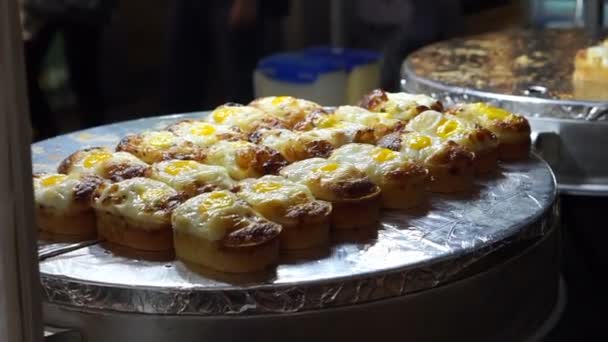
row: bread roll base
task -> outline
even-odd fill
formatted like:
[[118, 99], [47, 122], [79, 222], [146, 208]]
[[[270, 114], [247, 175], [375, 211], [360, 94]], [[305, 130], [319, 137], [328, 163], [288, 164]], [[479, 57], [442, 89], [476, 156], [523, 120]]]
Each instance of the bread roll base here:
[[329, 220], [327, 219], [322, 222], [314, 223], [302, 223], [296, 226], [291, 226], [282, 225], [283, 229], [279, 235], [280, 241], [280, 250], [292, 250], [305, 249], [327, 245], [329, 241], [329, 233], [330, 227]]
[[127, 220], [123, 217], [102, 211], [96, 211], [97, 221], [97, 230], [99, 238], [110, 243], [109, 246], [116, 245], [131, 248], [136, 250], [152, 252], [167, 252], [173, 250], [173, 236], [170, 224], [165, 225], [158, 227], [146, 227], [144, 223], [137, 225]]
[[475, 174], [485, 174], [494, 171], [497, 167], [499, 152], [498, 148], [493, 148], [492, 150], [481, 153], [476, 153], [475, 158], [473, 162]]
[[501, 143], [499, 146], [499, 156], [500, 160], [509, 161], [527, 159], [529, 155], [531, 143], [530, 139], [519, 142], [511, 143]]
[[96, 220], [94, 210], [89, 210], [81, 211], [76, 213], [60, 214], [37, 208], [35, 214], [37, 225], [42, 234], [40, 235], [49, 240], [71, 242], [92, 239], [96, 238], [97, 234], [96, 229]]
[[441, 165], [437, 166], [431, 165], [427, 165], [432, 179], [430, 183], [429, 189], [431, 192], [442, 193], [449, 193], [462, 192], [470, 190], [473, 184], [474, 178], [474, 167], [468, 167], [454, 168], [450, 166]]
[[408, 182], [396, 183], [388, 183], [382, 186], [381, 198], [382, 200], [382, 207], [390, 209], [403, 209], [415, 207], [420, 205], [425, 201], [426, 197], [425, 191], [428, 183], [425, 179], [415, 179]]
[[260, 245], [243, 247], [225, 247], [218, 241], [210, 241], [195, 235], [174, 231], [174, 243], [176, 256], [184, 261], [222, 272], [236, 273], [240, 273], [260, 271], [277, 262], [279, 255], [279, 239], [273, 239]]
[[380, 197], [382, 192], [378, 191], [363, 198], [348, 200], [336, 201], [332, 202], [332, 207], [331, 224], [332, 228], [340, 230], [345, 229], [365, 229], [377, 227], [379, 218], [381, 203]]

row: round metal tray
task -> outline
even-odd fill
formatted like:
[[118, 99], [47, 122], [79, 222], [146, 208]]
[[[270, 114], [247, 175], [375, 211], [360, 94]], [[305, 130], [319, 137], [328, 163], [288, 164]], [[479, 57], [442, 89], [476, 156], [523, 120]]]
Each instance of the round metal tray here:
[[450, 40], [429, 45], [411, 54], [402, 64], [402, 89], [409, 92], [430, 94], [449, 105], [458, 102], [484, 101], [527, 116], [531, 123], [536, 151], [549, 163], [555, 172], [560, 191], [569, 194], [604, 196], [608, 195], [608, 155], [600, 148], [590, 148], [590, 146], [605, 146], [608, 142], [608, 87], [591, 86], [586, 89], [605, 89], [602, 94], [582, 92], [572, 81], [573, 62], [576, 51], [593, 43], [582, 31], [573, 29], [524, 30], [516, 29]]
[[[40, 261], [42, 285], [47, 303], [84, 309], [96, 309], [135, 313], [209, 316], [228, 315], [232, 316], [298, 312], [366, 303], [430, 289], [477, 273], [529, 246], [551, 229], [555, 218], [556, 186], [550, 167], [533, 154], [526, 161], [501, 165], [497, 173], [478, 180], [474, 191], [466, 195], [431, 195], [428, 206], [409, 211], [383, 211], [377, 235], [364, 238], [338, 238], [327, 252], [319, 255], [284, 256], [276, 268], [266, 274], [235, 276], [194, 272], [180, 262], [154, 262], [124, 258], [113, 255], [96, 244]], [[54, 169], [59, 161], [74, 150], [90, 146], [114, 146], [122, 135], [147, 129], [162, 128], [178, 119], [203, 117], [207, 113], [194, 113], [184, 115], [150, 118], [109, 125], [53, 138], [32, 145], [34, 171], [49, 171]], [[52, 244], [41, 248], [55, 248]]]

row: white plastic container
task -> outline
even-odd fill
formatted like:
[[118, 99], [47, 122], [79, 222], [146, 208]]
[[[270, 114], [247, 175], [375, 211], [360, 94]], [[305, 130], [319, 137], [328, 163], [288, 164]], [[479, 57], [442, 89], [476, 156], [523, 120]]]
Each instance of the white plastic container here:
[[374, 51], [323, 47], [314, 47], [297, 52], [272, 55], [261, 60], [254, 72], [254, 88], [256, 97], [268, 96], [287, 95], [311, 100], [327, 106], [334, 106], [348, 104], [356, 104], [364, 94], [379, 86], [381, 62], [381, 55]]
[[382, 59], [380, 54], [376, 52], [368, 50], [339, 48], [319, 47], [315, 47], [304, 50], [304, 54], [308, 55], [321, 56], [332, 58], [342, 63], [347, 72], [346, 93], [342, 104], [356, 105], [365, 94], [380, 86], [380, 75]]
[[258, 68], [254, 72], [254, 88], [256, 97], [273, 96], [292, 96], [311, 100], [323, 105], [332, 106], [342, 104], [346, 95], [347, 74], [342, 64], [330, 58], [319, 56], [305, 56], [301, 54], [279, 54], [265, 58], [258, 64]]

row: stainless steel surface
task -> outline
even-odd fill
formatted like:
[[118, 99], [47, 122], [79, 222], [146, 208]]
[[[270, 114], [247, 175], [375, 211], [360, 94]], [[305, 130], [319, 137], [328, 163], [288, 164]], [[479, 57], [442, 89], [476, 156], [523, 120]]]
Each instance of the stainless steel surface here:
[[585, 28], [589, 33], [592, 37], [599, 38], [603, 27], [604, 17], [604, 0], [587, 0], [584, 2]]
[[430, 94], [448, 105], [459, 102], [484, 101], [527, 116], [532, 127], [536, 150], [551, 166], [555, 172], [560, 191], [567, 194], [602, 196], [608, 195], [608, 154], [601, 148], [608, 145], [608, 101], [588, 100], [574, 90], [571, 78], [573, 57], [576, 50], [591, 41], [579, 30], [554, 29], [541, 31], [530, 31], [516, 30], [492, 33], [442, 42], [425, 47], [409, 56], [402, 66], [402, 87], [405, 91]]
[[[257, 277], [241, 277], [191, 272], [182, 262], [159, 263], [130, 259], [115, 256], [96, 245], [44, 260], [40, 264], [45, 297], [48, 302], [75, 307], [158, 314], [203, 315], [245, 315], [298, 312], [364, 303], [407, 294], [443, 285], [473, 272], [498, 252], [507, 251], [514, 245], [531, 241], [547, 232], [554, 218], [556, 192], [553, 175], [545, 163], [533, 155], [526, 161], [501, 165], [499, 173], [478, 181], [475, 192], [464, 196], [432, 195], [427, 208], [410, 211], [384, 211], [377, 236], [367, 240], [335, 242], [327, 254], [294, 261], [285, 257], [274, 271]], [[153, 118], [105, 126], [44, 141], [32, 146], [36, 170], [51, 170], [60, 159], [77, 149], [86, 146], [104, 145], [113, 146], [123, 134], [150, 128], [160, 128], [178, 119], [202, 117], [206, 113], [195, 113], [187, 115]]]
[[39, 244], [38, 253], [38, 260], [40, 261], [63, 254], [79, 249], [99, 243], [99, 240], [89, 240], [85, 241], [71, 243], [57, 243], [43, 244]]
[[409, 340], [421, 342], [432, 341], [522, 341], [538, 328], [549, 315], [556, 301], [558, 285], [559, 249], [558, 229], [553, 229], [537, 242], [489, 270], [447, 285], [407, 295], [363, 304], [293, 313], [258, 315], [241, 317], [127, 314], [118, 312], [83, 309], [45, 303], [44, 312], [48, 322], [58, 326], [78, 328], [87, 342], [176, 341], [184, 342], [213, 341], [235, 341], [245, 339], [255, 341], [392, 341]]

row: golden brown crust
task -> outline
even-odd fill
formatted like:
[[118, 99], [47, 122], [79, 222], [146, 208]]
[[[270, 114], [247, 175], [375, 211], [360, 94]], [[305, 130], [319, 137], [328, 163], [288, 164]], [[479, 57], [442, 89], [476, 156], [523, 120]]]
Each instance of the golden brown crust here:
[[243, 169], [251, 168], [261, 175], [269, 174], [277, 174], [281, 168], [287, 165], [286, 159], [277, 151], [269, 147], [260, 145], [248, 146], [241, 147], [236, 150], [236, 162], [239, 167]]
[[74, 201], [84, 203], [88, 206], [94, 194], [98, 188], [100, 186], [104, 183], [103, 179], [99, 177], [91, 175], [88, 175], [80, 177], [80, 182], [73, 188], [74, 194]]
[[400, 151], [403, 143], [402, 134], [399, 132], [393, 132], [395, 133], [391, 133], [384, 136], [378, 141], [377, 145], [381, 147], [389, 149], [395, 151]]
[[315, 200], [291, 206], [286, 210], [285, 217], [289, 219], [294, 219], [304, 224], [309, 223], [318, 222], [326, 220], [330, 214], [332, 210], [332, 206], [327, 202]]
[[356, 178], [343, 180], [339, 180], [334, 182], [329, 182], [327, 186], [335, 196], [337, 198], [347, 200], [352, 199], [357, 200], [368, 196], [380, 191], [379, 187], [374, 183], [366, 177], [364, 178]]
[[70, 173], [73, 164], [80, 160], [84, 157], [83, 154], [96, 150], [100, 151], [104, 151], [105, 149], [101, 147], [90, 147], [74, 152], [67, 157], [61, 161], [57, 169], [58, 173], [66, 174]]
[[[170, 196], [162, 201], [154, 201], [151, 205], [147, 205], [143, 210], [144, 213], [152, 213], [159, 214], [167, 218], [170, 218], [172, 211], [178, 206], [179, 206], [184, 199], [184, 194], [178, 194], [176, 195]], [[105, 189], [109, 187], [108, 192], [110, 193], [99, 203], [101, 208], [115, 206], [122, 204], [126, 200], [118, 192], [119, 188], [118, 184], [114, 184], [102, 183], [97, 189], [93, 195], [92, 200], [97, 200], [98, 198]], [[127, 218], [125, 218], [131, 226], [145, 226], [145, 222], [135, 222]]]
[[235, 230], [226, 235], [226, 236], [220, 243], [223, 248], [238, 249], [251, 248], [262, 245], [276, 238], [281, 233], [282, 229], [279, 224], [269, 221], [261, 219], [255, 219], [248, 222], [247, 226]]
[[131, 153], [147, 163], [153, 163], [171, 159], [188, 160], [193, 160], [203, 162], [206, 157], [206, 150], [189, 141], [182, 141], [179, 145], [175, 145], [165, 149], [158, 149], [142, 146], [143, 140], [142, 135], [134, 134], [124, 137], [119, 143], [116, 148], [116, 151], [123, 151]]
[[159, 228], [151, 229], [142, 229], [141, 226], [134, 226], [132, 222], [120, 216], [117, 216], [110, 213], [96, 210], [97, 222], [97, 230], [99, 238], [114, 244], [138, 250], [149, 251], [168, 251], [173, 249], [173, 235], [170, 223]]
[[426, 164], [431, 176], [430, 190], [433, 192], [446, 193], [465, 191], [469, 189], [472, 185], [475, 166], [474, 165], [475, 155], [461, 147], [461, 146], [452, 141], [448, 141], [445, 148], [439, 151], [428, 158]]
[[[225, 133], [217, 134], [218, 140], [230, 141], [245, 140], [246, 136], [237, 126], [233, 126], [229, 128], [233, 131]], [[200, 120], [188, 119], [184, 119], [173, 123], [166, 127], [166, 130], [171, 132], [179, 136], [179, 127], [185, 124], [203, 123], [207, 123]]]
[[359, 106], [367, 109], [371, 111], [376, 111], [380, 105], [389, 100], [385, 92], [381, 89], [374, 89], [369, 93], [365, 95], [359, 103]]
[[305, 145], [305, 154], [300, 160], [316, 157], [324, 158], [328, 158], [335, 147], [329, 142], [325, 140], [314, 140], [316, 141], [307, 142]]
[[118, 182], [132, 178], [141, 177], [149, 177], [151, 172], [151, 166], [138, 165], [126, 163], [117, 163], [109, 166], [106, 171], [107, 175], [105, 176], [109, 179], [114, 182]]
[[293, 127], [294, 130], [301, 131], [308, 131], [317, 127], [319, 120], [326, 116], [330, 116], [330, 113], [323, 109], [316, 109], [307, 114], [303, 119], [296, 123]]

